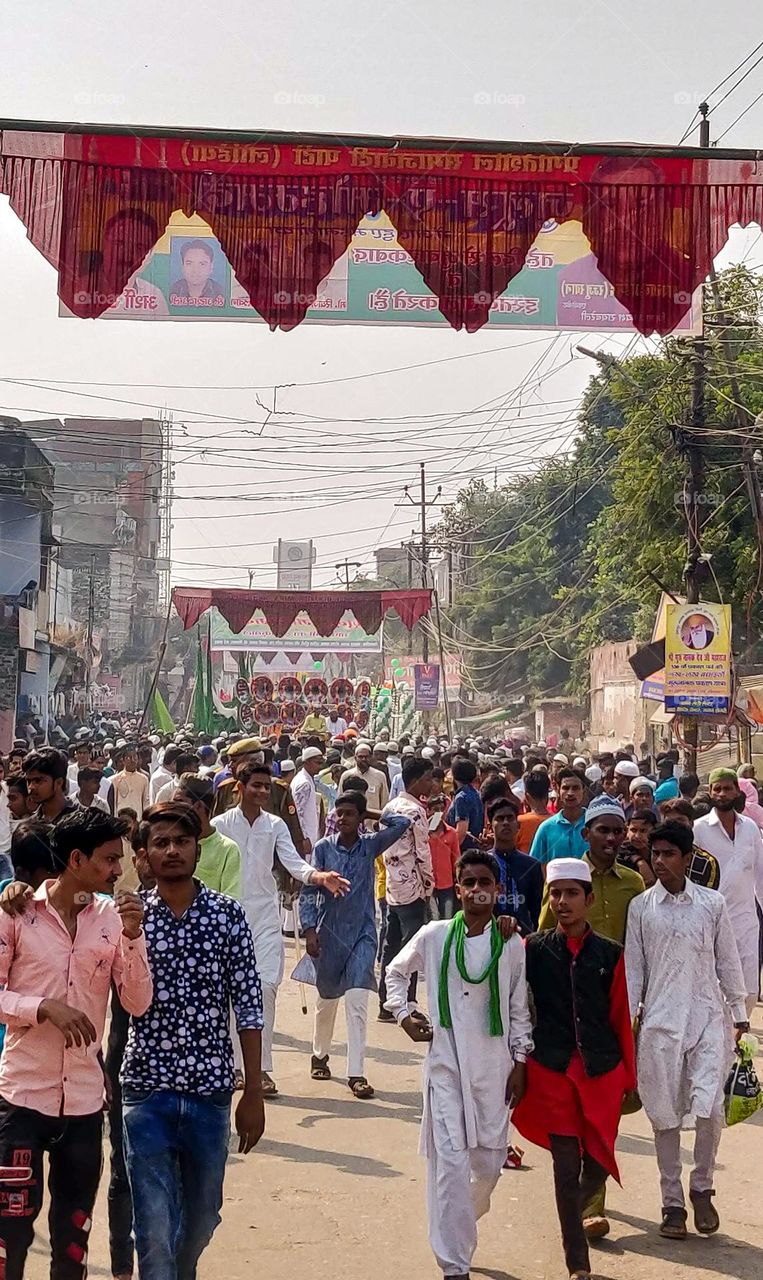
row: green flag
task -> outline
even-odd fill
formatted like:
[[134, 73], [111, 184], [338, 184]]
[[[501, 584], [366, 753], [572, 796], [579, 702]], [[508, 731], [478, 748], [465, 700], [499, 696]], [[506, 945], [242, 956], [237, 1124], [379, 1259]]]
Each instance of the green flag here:
[[176, 727], [172, 719], [166, 703], [157, 687], [154, 692], [151, 703], [150, 718], [158, 731], [164, 733], [174, 733]]

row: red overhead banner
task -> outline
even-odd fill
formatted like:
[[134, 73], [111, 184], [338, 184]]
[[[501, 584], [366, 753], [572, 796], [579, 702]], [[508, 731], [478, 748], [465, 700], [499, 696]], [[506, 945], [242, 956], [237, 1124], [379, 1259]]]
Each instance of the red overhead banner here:
[[490, 306], [519, 271], [542, 225], [580, 219], [602, 272], [642, 333], [668, 333], [685, 314], [692, 291], [704, 279], [732, 224], [763, 223], [763, 173], [757, 161], [662, 153], [659, 149], [619, 149], [619, 155], [554, 144], [491, 150], [489, 144], [371, 140], [358, 144], [284, 136], [279, 141], [148, 135], [37, 131], [27, 128], [2, 132], [0, 184], [32, 240], [59, 272], [59, 294], [66, 307], [79, 317], [98, 317], [117, 301], [177, 211], [201, 216], [211, 228], [252, 304], [273, 329], [297, 326], [316, 297], [318, 284], [345, 251], [363, 214], [385, 210], [451, 326], [474, 331], [486, 323]]
[[261, 610], [272, 633], [280, 638], [285, 635], [301, 611], [307, 613], [320, 635], [327, 636], [334, 632], [346, 612], [351, 612], [365, 631], [372, 634], [378, 631], [384, 616], [393, 609], [409, 631], [431, 609], [431, 591], [427, 589], [385, 591], [294, 591], [227, 589], [196, 587], [175, 587], [172, 592], [172, 601], [185, 629], [191, 628], [210, 607], [216, 607], [234, 633], [241, 632], [257, 610]]

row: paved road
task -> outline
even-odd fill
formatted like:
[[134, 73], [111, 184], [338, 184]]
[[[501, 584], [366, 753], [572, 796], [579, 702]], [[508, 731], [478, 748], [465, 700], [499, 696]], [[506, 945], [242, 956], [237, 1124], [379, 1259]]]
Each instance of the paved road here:
[[[424, 1213], [424, 1162], [417, 1154], [421, 1052], [396, 1026], [372, 1023], [367, 1073], [378, 1092], [373, 1102], [355, 1101], [344, 1084], [342, 1055], [332, 1059], [338, 1078], [322, 1085], [309, 1077], [309, 1017], [302, 1016], [294, 983], [285, 982], [280, 999], [275, 1074], [283, 1095], [267, 1107], [268, 1128], [258, 1150], [246, 1158], [230, 1155], [222, 1223], [201, 1264], [200, 1278], [289, 1280], [316, 1275], [332, 1280], [436, 1280], [439, 1275], [428, 1249]], [[603, 1280], [760, 1280], [763, 1275], [763, 1218], [760, 1189], [763, 1172], [763, 1113], [724, 1134], [716, 1186], [723, 1231], [708, 1241], [694, 1235], [683, 1245], [662, 1241], [656, 1233], [660, 1202], [652, 1140], [643, 1114], [623, 1120], [618, 1154], [624, 1183], [609, 1193], [612, 1236], [594, 1255], [594, 1272]], [[544, 1151], [527, 1149], [528, 1170], [504, 1172], [494, 1197], [491, 1213], [482, 1223], [473, 1276], [477, 1280], [562, 1280], [565, 1276], [552, 1198], [549, 1159]], [[91, 1276], [108, 1276], [105, 1194], [101, 1190], [91, 1250]], [[38, 1240], [27, 1273], [34, 1280], [47, 1276], [46, 1249]], [[763, 1009], [758, 1007], [757, 1032], [763, 1036]]]

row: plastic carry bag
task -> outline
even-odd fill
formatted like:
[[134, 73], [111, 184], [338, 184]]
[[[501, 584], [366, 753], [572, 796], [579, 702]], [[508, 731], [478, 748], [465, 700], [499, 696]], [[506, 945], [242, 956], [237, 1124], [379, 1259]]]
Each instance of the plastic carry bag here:
[[763, 1106], [763, 1091], [754, 1066], [753, 1059], [754, 1043], [752, 1044], [743, 1037], [737, 1048], [735, 1060], [726, 1082], [724, 1090], [725, 1097], [724, 1104], [726, 1123], [730, 1126], [747, 1119]]

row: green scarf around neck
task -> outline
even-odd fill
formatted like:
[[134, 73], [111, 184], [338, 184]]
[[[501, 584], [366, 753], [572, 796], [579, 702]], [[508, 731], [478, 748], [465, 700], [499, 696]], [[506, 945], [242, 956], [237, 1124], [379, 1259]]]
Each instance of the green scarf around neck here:
[[439, 977], [438, 1000], [439, 1020], [444, 1029], [452, 1029], [452, 1024], [448, 984], [448, 971], [451, 952], [455, 941], [455, 958], [458, 971], [464, 981], [474, 985], [481, 984], [485, 979], [489, 979], [489, 1035], [501, 1037], [504, 1033], [501, 1014], [498, 973], [498, 963], [505, 946], [494, 917], [491, 921], [491, 958], [483, 973], [477, 977], [471, 977], [466, 971], [465, 954], [466, 925], [463, 912], [459, 910], [449, 926], [444, 945]]

